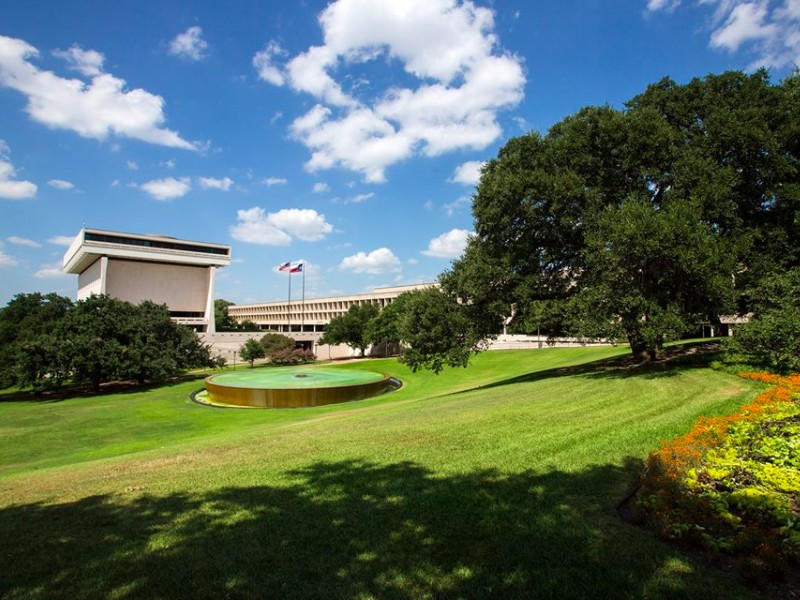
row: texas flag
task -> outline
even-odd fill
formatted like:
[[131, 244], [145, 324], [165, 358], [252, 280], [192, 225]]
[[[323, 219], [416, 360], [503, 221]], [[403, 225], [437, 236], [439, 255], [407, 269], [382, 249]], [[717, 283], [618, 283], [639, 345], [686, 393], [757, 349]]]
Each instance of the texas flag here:
[[278, 266], [278, 270], [284, 272], [295, 273], [302, 272], [303, 268], [303, 263], [301, 262], [294, 264], [291, 262], [287, 262]]

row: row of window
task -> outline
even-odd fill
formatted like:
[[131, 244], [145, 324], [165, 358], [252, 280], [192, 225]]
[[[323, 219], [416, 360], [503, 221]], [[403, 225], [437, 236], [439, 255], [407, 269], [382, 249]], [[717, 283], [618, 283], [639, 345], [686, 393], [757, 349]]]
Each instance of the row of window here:
[[150, 240], [114, 235], [94, 233], [86, 231], [84, 237], [85, 241], [93, 241], [133, 246], [146, 247], [184, 251], [225, 256], [229, 256], [229, 249], [174, 242], [163, 240]]

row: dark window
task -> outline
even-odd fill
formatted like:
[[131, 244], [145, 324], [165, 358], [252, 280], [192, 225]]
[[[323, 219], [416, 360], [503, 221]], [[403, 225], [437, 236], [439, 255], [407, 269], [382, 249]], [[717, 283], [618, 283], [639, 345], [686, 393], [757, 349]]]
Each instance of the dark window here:
[[228, 256], [229, 252], [228, 248], [219, 248], [180, 243], [163, 240], [149, 240], [113, 235], [85, 232], [84, 240], [89, 241], [94, 241], [134, 246], [168, 249], [218, 255], [224, 256]]

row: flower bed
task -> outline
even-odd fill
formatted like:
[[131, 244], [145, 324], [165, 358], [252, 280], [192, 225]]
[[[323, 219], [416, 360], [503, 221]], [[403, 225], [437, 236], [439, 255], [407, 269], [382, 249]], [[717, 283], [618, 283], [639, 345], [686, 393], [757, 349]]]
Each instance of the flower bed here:
[[795, 399], [800, 390], [800, 375], [783, 377], [766, 373], [741, 373], [742, 377], [759, 381], [772, 386], [735, 414], [727, 417], [700, 418], [689, 433], [662, 444], [661, 448], [650, 455], [632, 509], [633, 515], [653, 528], [664, 537], [686, 541], [742, 559], [742, 573], [749, 578], [780, 578], [800, 563], [800, 403]]

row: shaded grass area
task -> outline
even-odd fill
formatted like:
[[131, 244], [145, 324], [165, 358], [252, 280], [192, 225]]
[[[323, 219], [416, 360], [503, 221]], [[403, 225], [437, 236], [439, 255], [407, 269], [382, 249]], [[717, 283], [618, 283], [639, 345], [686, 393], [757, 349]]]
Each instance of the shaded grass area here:
[[[448, 371], [438, 378], [428, 374], [411, 374], [389, 360], [366, 363], [401, 376], [408, 384], [399, 392], [373, 400], [311, 410], [257, 411], [213, 410], [188, 403], [183, 383], [138, 394], [44, 405], [26, 404], [7, 411], [19, 426], [27, 418], [47, 435], [64, 428], [64, 448], [54, 447], [49, 468], [41, 470], [44, 442], [30, 443], [40, 455], [33, 463], [15, 464], [0, 450], [7, 471], [0, 488], [0, 596], [12, 598], [218, 598], [222, 597], [361, 598], [750, 598], [752, 592], [616, 517], [615, 506], [634, 485], [644, 458], [662, 440], [686, 431], [699, 414], [728, 414], [753, 397], [758, 385], [702, 368], [676, 368], [666, 376], [649, 367], [634, 373], [600, 362], [625, 349], [574, 349], [486, 353], [470, 369]], [[112, 436], [114, 418], [125, 422], [119, 433], [124, 440], [100, 460], [92, 460], [91, 447]], [[36, 409], [57, 407], [61, 421], [48, 422]], [[92, 442], [76, 441], [82, 430], [96, 436]], [[173, 440], [157, 439], [184, 428]], [[119, 449], [141, 442], [141, 451]], [[78, 464], [69, 464], [68, 455], [80, 456]], [[340, 368], [364, 368], [364, 362]]]
[[609, 518], [599, 518], [607, 509], [601, 497], [588, 494], [580, 504], [569, 500], [586, 490], [601, 491], [630, 478], [640, 465], [635, 459], [618, 466], [593, 467], [578, 473], [528, 471], [511, 475], [492, 470], [441, 477], [421, 465], [406, 462], [384, 465], [363, 461], [314, 462], [290, 473], [291, 482], [282, 486], [225, 487], [197, 494], [185, 490], [161, 496], [143, 496], [127, 502], [108, 496], [94, 496], [65, 504], [16, 506], [0, 511], [0, 528], [17, 541], [12, 553], [3, 548], [7, 567], [23, 556], [31, 558], [24, 569], [7, 569], [0, 578], [0, 589], [10, 597], [118, 597], [443, 598], [484, 597], [509, 598], [547, 598], [738, 597], [742, 590], [728, 589], [720, 579], [692, 567], [665, 546]]

